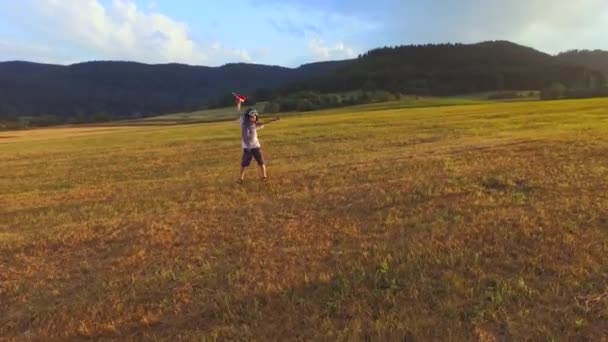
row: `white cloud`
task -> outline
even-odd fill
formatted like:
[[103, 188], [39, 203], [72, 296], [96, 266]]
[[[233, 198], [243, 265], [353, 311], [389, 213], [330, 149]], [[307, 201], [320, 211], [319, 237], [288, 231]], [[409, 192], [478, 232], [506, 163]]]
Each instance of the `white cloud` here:
[[560, 6], [552, 6], [547, 2], [547, 9], [538, 20], [529, 22], [518, 34], [517, 39], [546, 51], [554, 53], [575, 48], [586, 48], [590, 49], [599, 48], [607, 49], [606, 30], [608, 30], [608, 3], [603, 0], [582, 0], [578, 2], [566, 3]]
[[354, 58], [358, 55], [352, 48], [348, 47], [342, 42], [336, 43], [333, 47], [327, 46], [323, 40], [316, 38], [312, 38], [314, 39], [309, 40], [308, 47], [314, 59], [318, 61], [337, 60]]
[[[547, 52], [554, 53], [573, 48], [606, 48], [607, 40], [602, 38], [608, 26], [605, 18], [608, 13], [608, 2], [604, 0], [580, 0], [576, 1], [534, 0], [492, 1], [481, 0], [468, 0], [459, 3], [458, 11], [453, 12], [451, 7], [445, 4], [439, 5], [423, 15], [412, 25], [403, 25], [399, 32], [404, 33], [411, 32], [435, 41], [444, 40], [474, 42], [482, 40], [505, 39], [531, 46]], [[430, 25], [437, 28], [428, 32], [418, 29], [426, 18], [432, 17], [433, 13], [444, 20]]]
[[[460, 4], [460, 11], [455, 16], [448, 13], [450, 8], [446, 6], [434, 8], [435, 13], [444, 18], [442, 28], [434, 32], [434, 41], [448, 38], [453, 41], [462, 40], [471, 42], [492, 39], [504, 39], [511, 40], [535, 47], [548, 52], [557, 52], [582, 45], [600, 47], [606, 40], [600, 38], [608, 27], [604, 18], [608, 13], [608, 2], [601, 0], [558, 1], [552, 0], [500, 1], [469, 0]], [[414, 27], [405, 26], [403, 31], [412, 30], [416, 32]], [[431, 13], [427, 13], [422, 18], [428, 17]]]
[[[608, 40], [605, 35], [608, 28], [608, 0], [578, 0], [574, 1], [560, 0], [444, 0], [423, 1], [381, 0], [374, 2], [364, 0], [249, 0], [255, 3], [269, 7], [283, 6], [298, 9], [293, 18], [310, 18], [310, 12], [321, 11], [329, 15], [336, 14], [344, 18], [350, 18], [354, 26], [334, 25], [326, 25], [329, 29], [317, 34], [328, 39], [341, 40], [356, 41], [358, 45], [373, 48], [384, 45], [393, 45], [413, 43], [446, 42], [478, 42], [484, 40], [506, 39], [531, 46], [549, 52], [557, 52], [573, 48], [597, 48], [608, 49]], [[347, 33], [334, 34], [335, 30], [340, 30], [347, 26], [349, 32], [356, 32], [355, 36]], [[368, 29], [360, 29], [362, 25]]]
[[4, 61], [21, 60], [27, 60], [31, 58], [31, 56], [44, 56], [43, 59], [49, 63], [54, 63], [65, 64], [69, 62], [68, 58], [59, 54], [50, 47], [44, 46], [33, 45], [21, 42], [17, 42], [12, 40], [0, 40], [0, 59]]
[[164, 63], [171, 62], [214, 65], [232, 61], [252, 61], [247, 51], [203, 44], [194, 39], [187, 24], [180, 22], [160, 13], [142, 11], [132, 0], [114, 0], [112, 4], [105, 6], [98, 0], [25, 0], [16, 8], [30, 17], [29, 21], [21, 23], [24, 28], [49, 39], [56, 50], [70, 50], [85, 51], [88, 56], [95, 59], [130, 60], [152, 63]]
[[247, 62], [251, 63], [253, 60], [249, 53], [246, 49], [234, 49], [223, 47], [222, 44], [215, 42], [217, 43], [213, 43], [208, 51], [209, 58], [216, 60], [224, 60], [228, 58], [236, 59], [238, 61], [243, 62]]

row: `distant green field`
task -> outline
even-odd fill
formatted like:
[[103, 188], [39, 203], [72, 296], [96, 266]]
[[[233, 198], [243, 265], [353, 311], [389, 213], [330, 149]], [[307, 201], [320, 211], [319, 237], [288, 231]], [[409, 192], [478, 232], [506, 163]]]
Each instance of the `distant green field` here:
[[[187, 113], [178, 113], [152, 117], [135, 120], [131, 120], [115, 123], [119, 125], [123, 124], [138, 125], [160, 125], [183, 124], [202, 123], [232, 120], [232, 119], [236, 120], [239, 116], [235, 107], [231, 107], [227, 108], [223, 108], [198, 111]], [[261, 102], [251, 107], [262, 111], [265, 105], [265, 102]]]
[[506, 93], [509, 94], [515, 94], [519, 96], [512, 99], [504, 99], [499, 101], [517, 101], [536, 100], [540, 100], [540, 91], [536, 90], [519, 90], [517, 91], [498, 91], [484, 92], [474, 93], [463, 95], [457, 96], [456, 98], [466, 99], [473, 100], [487, 100], [495, 96]]
[[[259, 182], [256, 168], [251, 168], [243, 185], [236, 184], [241, 154], [239, 125], [234, 122], [168, 126], [125, 126], [0, 132], [0, 337], [7, 340], [70, 340], [87, 338], [121, 340], [402, 340], [602, 340], [608, 333], [608, 99], [546, 102], [487, 103], [433, 99], [425, 109], [422, 102], [394, 102], [287, 116], [259, 132], [269, 170], [269, 183]], [[179, 123], [191, 118], [167, 117]], [[217, 112], [217, 118], [233, 114]]]
[[[122, 121], [111, 123], [111, 125], [139, 125], [144, 126], [204, 123], [236, 120], [238, 116], [237, 110], [233, 107], [198, 111], [188, 113], [178, 113], [133, 120]], [[366, 110], [373, 111], [390, 109], [446, 106], [472, 104], [489, 103], [489, 101], [476, 98], [456, 98], [412, 97], [410, 98], [388, 102], [367, 104], [354, 107], [345, 107], [340, 109], [344, 112], [348, 112], [354, 110]], [[250, 107], [257, 109], [263, 115], [266, 102], [260, 102]], [[303, 113], [286, 112], [288, 113], [278, 113], [279, 116], [294, 115], [298, 115]], [[334, 109], [315, 112], [315, 114], [323, 114], [334, 111]], [[269, 114], [265, 116], [275, 116], [275, 114]]]

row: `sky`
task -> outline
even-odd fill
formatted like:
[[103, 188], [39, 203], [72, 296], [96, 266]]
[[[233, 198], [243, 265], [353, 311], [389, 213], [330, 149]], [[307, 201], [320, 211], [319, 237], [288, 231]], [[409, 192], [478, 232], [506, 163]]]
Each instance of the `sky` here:
[[0, 61], [19, 60], [60, 64], [68, 64], [94, 60], [125, 60], [149, 63], [182, 63], [196, 65], [219, 66], [227, 63], [244, 62], [295, 67], [305, 63], [352, 58], [376, 47], [428, 43], [471, 43], [489, 40], [508, 40], [553, 54], [572, 49], [608, 49], [608, 0], [327, 0], [234, 0], [230, 1], [186, 0], [0, 0]]

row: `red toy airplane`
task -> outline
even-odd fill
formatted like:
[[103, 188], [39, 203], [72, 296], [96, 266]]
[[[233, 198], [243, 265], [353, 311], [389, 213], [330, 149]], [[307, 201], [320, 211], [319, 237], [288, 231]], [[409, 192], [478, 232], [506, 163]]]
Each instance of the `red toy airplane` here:
[[241, 105], [241, 104], [245, 102], [247, 98], [247, 97], [234, 92], [232, 94], [234, 95], [237, 101], [237, 107], [240, 111]]

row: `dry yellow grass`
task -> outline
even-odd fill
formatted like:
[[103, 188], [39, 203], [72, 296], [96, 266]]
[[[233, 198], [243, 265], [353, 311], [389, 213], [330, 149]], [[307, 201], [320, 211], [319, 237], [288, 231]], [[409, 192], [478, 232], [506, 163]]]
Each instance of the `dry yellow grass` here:
[[91, 338], [163, 340], [212, 338], [250, 340], [385, 338], [413, 337], [421, 340], [582, 339], [600, 340], [608, 333], [608, 100], [492, 104], [414, 109], [392, 108], [382, 105], [288, 118], [259, 132], [269, 164], [270, 183], [261, 184], [252, 169], [244, 186], [235, 185], [240, 152], [238, 125], [231, 123], [188, 126], [42, 130], [0, 133], [0, 336], [4, 339], [68, 339]]

